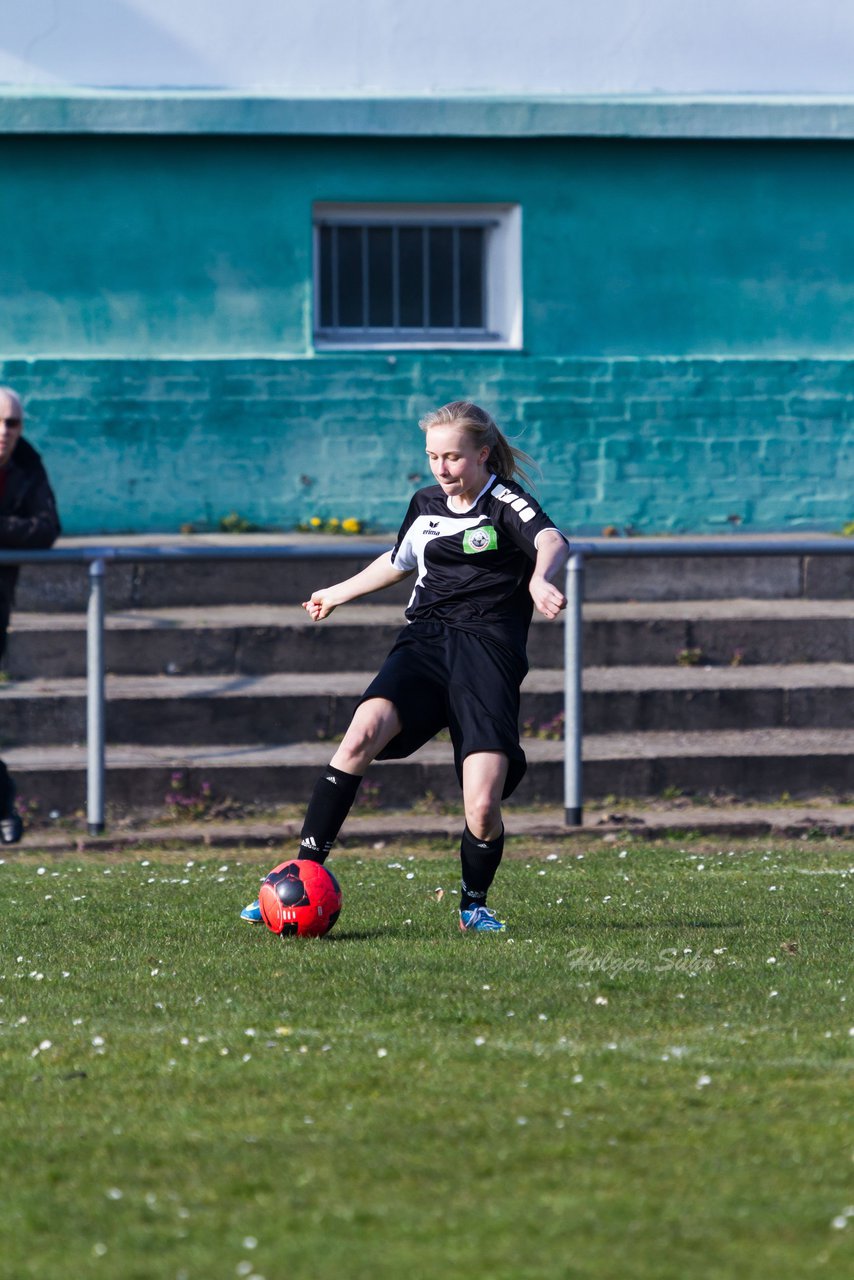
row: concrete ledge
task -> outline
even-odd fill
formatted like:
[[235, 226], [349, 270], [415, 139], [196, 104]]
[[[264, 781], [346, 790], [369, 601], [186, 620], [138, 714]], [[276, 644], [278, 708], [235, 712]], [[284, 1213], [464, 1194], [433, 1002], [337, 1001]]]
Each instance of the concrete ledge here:
[[[537, 842], [567, 842], [570, 854], [583, 852], [593, 841], [633, 844], [677, 838], [730, 840], [742, 837], [775, 840], [854, 839], [854, 806], [829, 806], [819, 801], [814, 807], [790, 808], [733, 807], [638, 810], [616, 814], [588, 811], [581, 827], [567, 827], [561, 809], [507, 814], [507, 835], [529, 841], [520, 850], [510, 844], [505, 857], [537, 858]], [[286, 841], [297, 839], [302, 819], [277, 821], [232, 820], [192, 822], [119, 828], [94, 838], [81, 831], [38, 828], [28, 832], [22, 845], [4, 850], [6, 860], [50, 854], [161, 849], [268, 850], [278, 858]], [[332, 856], [346, 858], [348, 849], [358, 848], [360, 858], [366, 855], [365, 845], [376, 858], [388, 857], [397, 842], [452, 842], [449, 852], [460, 836], [461, 815], [419, 815], [405, 811], [350, 816]]]
[[[589, 735], [584, 742], [584, 785], [586, 797], [656, 797], [667, 793], [701, 797], [718, 794], [747, 801], [823, 796], [841, 803], [854, 793], [854, 730], [802, 730], [776, 729], [751, 732], [731, 730], [714, 733], [643, 733]], [[107, 747], [106, 792], [108, 802], [123, 812], [162, 813], [166, 795], [174, 790], [173, 775], [178, 772], [188, 795], [199, 796], [208, 788], [217, 800], [263, 806], [301, 805], [330, 756], [328, 743], [306, 742], [278, 746], [253, 744], [175, 746], [120, 744]], [[38, 802], [38, 812], [75, 813], [86, 800], [86, 748], [41, 746], [4, 750], [3, 755], [27, 804]], [[379, 808], [397, 809], [429, 794], [444, 805], [458, 803], [459, 791], [449, 744], [432, 742], [404, 761], [377, 762], [370, 774], [371, 787], [363, 795]], [[529, 738], [523, 740], [530, 767], [513, 799], [519, 806], [558, 805], [563, 794], [563, 743]]]
[[[583, 719], [591, 750], [598, 735], [661, 733], [711, 734], [742, 731], [757, 735], [770, 731], [847, 732], [854, 719], [854, 664], [833, 663], [731, 668], [633, 667], [589, 668], [584, 673]], [[209, 747], [226, 755], [232, 743], [276, 747], [299, 742], [325, 742], [331, 755], [334, 742], [345, 733], [357, 702], [374, 675], [370, 670], [273, 672], [257, 675], [159, 675], [106, 677], [106, 732], [109, 745], [167, 746], [171, 743]], [[10, 684], [0, 688], [0, 749], [26, 742], [29, 748], [86, 740], [86, 681], [77, 678]], [[533, 670], [522, 685], [520, 721], [529, 734], [555, 733], [563, 713], [563, 672]]]
[[222, 91], [142, 90], [36, 90], [7, 88], [0, 90], [0, 133], [17, 134], [292, 135], [446, 137], [585, 137], [698, 139], [854, 139], [854, 96], [789, 95], [505, 97], [494, 96], [310, 98]]
[[[260, 675], [270, 672], [377, 670], [403, 624], [403, 605], [354, 604], [337, 611], [319, 629], [298, 606], [229, 605], [122, 611], [107, 613], [105, 643], [107, 671], [113, 675]], [[854, 663], [854, 600], [813, 601], [805, 600], [596, 603], [585, 604], [583, 650], [586, 667], [672, 666], [687, 659], [701, 666], [751, 666], [787, 663]], [[80, 678], [85, 675], [86, 617], [79, 613], [38, 613], [15, 611], [4, 664], [12, 680]], [[527, 644], [531, 669], [563, 669], [563, 628], [535, 618]]]
[[[116, 546], [125, 558], [107, 563], [106, 606], [109, 611], [252, 604], [299, 604], [323, 581], [336, 581], [349, 576], [393, 544], [394, 533], [349, 539], [275, 532], [253, 535], [111, 535], [61, 538], [55, 550], [60, 552]], [[732, 535], [735, 554], [716, 554], [731, 539], [670, 536], [657, 539], [578, 538], [584, 547], [598, 548], [599, 554], [585, 557], [586, 601], [697, 601], [717, 599], [792, 600], [800, 598], [850, 600], [854, 594], [854, 540], [836, 534]], [[16, 609], [43, 612], [85, 611], [89, 582], [85, 566], [56, 558], [55, 562], [23, 566], [16, 601]], [[148, 562], [143, 555], [157, 547], [207, 554], [219, 547], [239, 548], [244, 556], [258, 548], [259, 560], [242, 559], [239, 572], [223, 572], [222, 563], [212, 559], [178, 560], [166, 555]], [[405, 604], [413, 590], [411, 577], [382, 593], [383, 603]], [[264, 560], [264, 548], [277, 545], [299, 553], [285, 561]], [[774, 555], [754, 554], [750, 543], [767, 546], [770, 540], [779, 548]], [[826, 546], [827, 554], [810, 554], [818, 546]], [[704, 555], [691, 549], [706, 542]], [[139, 563], [131, 558], [139, 550]]]

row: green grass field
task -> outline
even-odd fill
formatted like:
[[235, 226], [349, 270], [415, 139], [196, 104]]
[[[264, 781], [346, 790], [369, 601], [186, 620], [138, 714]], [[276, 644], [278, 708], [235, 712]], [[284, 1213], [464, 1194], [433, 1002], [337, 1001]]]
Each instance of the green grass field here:
[[0, 1276], [127, 1280], [324, 1277], [346, 1280], [483, 1276], [492, 1280], [563, 1277], [717, 1280], [852, 1275], [854, 1234], [852, 911], [853, 847], [809, 841], [792, 847], [606, 844], [510, 846], [491, 900], [512, 926], [508, 936], [460, 937], [456, 923], [457, 862], [422, 848], [353, 849], [332, 859], [344, 892], [343, 917], [327, 940], [282, 941], [237, 919], [274, 857], [244, 853], [213, 859], [208, 851], [50, 860], [30, 849], [0, 865], [3, 930], [0, 988]]

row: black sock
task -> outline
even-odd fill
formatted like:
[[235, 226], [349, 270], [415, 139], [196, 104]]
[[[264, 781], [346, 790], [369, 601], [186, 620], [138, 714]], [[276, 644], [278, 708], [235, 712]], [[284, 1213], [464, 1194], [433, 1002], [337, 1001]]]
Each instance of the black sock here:
[[461, 891], [460, 910], [467, 910], [477, 905], [485, 905], [487, 894], [502, 858], [504, 845], [504, 828], [493, 841], [480, 841], [470, 831], [466, 825], [461, 841], [462, 886]]
[[362, 776], [349, 774], [329, 765], [316, 782], [309, 801], [300, 837], [300, 858], [321, 862], [325, 860], [355, 799]]

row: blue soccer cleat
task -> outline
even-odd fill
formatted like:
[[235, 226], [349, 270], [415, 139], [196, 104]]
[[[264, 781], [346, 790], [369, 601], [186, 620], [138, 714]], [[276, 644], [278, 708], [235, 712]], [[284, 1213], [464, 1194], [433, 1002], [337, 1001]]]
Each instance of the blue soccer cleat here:
[[259, 900], [257, 899], [245, 907], [240, 914], [240, 919], [246, 922], [254, 924], [259, 924], [263, 923]]
[[501, 932], [506, 931], [506, 924], [494, 912], [484, 905], [479, 904], [469, 909], [460, 909], [460, 926], [461, 932]]

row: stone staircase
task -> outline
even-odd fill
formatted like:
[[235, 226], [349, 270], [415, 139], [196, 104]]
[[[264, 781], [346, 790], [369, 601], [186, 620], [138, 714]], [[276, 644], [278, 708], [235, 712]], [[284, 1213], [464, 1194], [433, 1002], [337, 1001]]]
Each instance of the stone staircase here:
[[[588, 560], [584, 635], [585, 799], [724, 794], [744, 799], [851, 794], [854, 776], [854, 558], [804, 558], [794, 554], [772, 558]], [[345, 558], [336, 543], [321, 544], [306, 541], [304, 558], [283, 561], [118, 563], [107, 567], [107, 803], [111, 811], [161, 812], [168, 794], [265, 806], [301, 802], [401, 625], [407, 585], [338, 611], [323, 624], [313, 625], [298, 605], [313, 588], [353, 573], [364, 561]], [[85, 569], [74, 564], [24, 570], [6, 661], [9, 680], [0, 690], [0, 750], [16, 777], [21, 795], [41, 813], [78, 811], [85, 805]], [[521, 804], [562, 805], [563, 745], [558, 736], [563, 700], [563, 627], [535, 619], [530, 644], [531, 672], [523, 689], [522, 721], [530, 768], [516, 796]], [[439, 802], [459, 799], [447, 742], [427, 745], [412, 761], [375, 764], [363, 800], [374, 805], [404, 807], [429, 793]], [[365, 560], [389, 544], [380, 540], [365, 549]]]

